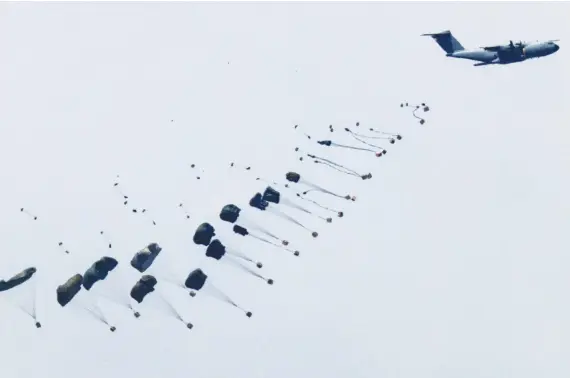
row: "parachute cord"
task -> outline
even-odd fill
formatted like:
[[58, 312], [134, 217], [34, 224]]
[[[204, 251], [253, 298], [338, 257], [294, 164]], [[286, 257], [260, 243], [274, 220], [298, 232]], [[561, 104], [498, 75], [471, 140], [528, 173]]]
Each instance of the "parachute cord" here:
[[282, 204], [287, 205], [293, 208], [295, 208], [308, 214], [314, 215], [312, 212], [286, 198], [282, 198], [281, 201]]
[[256, 272], [250, 268], [244, 265], [238, 261], [233, 259], [228, 260], [231, 261], [235, 266], [252, 275], [265, 281], [268, 281], [268, 279], [267, 279]]
[[241, 310], [246, 311], [236, 303], [227, 295], [221, 290], [211, 283], [209, 283], [209, 287], [224, 301], [229, 304]]
[[329, 163], [316, 160], [315, 159], [315, 163], [319, 163], [330, 167], [340, 172], [345, 174], [354, 176], [361, 177], [361, 176], [352, 172], [345, 170], [344, 170]]
[[304, 194], [306, 194], [313, 191], [318, 191], [340, 198], [346, 199], [347, 197], [332, 192], [321, 187], [310, 183], [304, 180], [303, 182], [309, 186], [310, 186], [314, 189], [311, 189], [304, 191]]
[[186, 290], [187, 288], [179, 281], [168, 276], [160, 274], [154, 274], [154, 275], [162, 280], [167, 282], [177, 287], [180, 287]]
[[172, 313], [176, 318], [184, 323], [186, 323], [185, 321], [176, 309], [161, 293], [157, 292], [158, 297], [168, 306]]
[[35, 283], [34, 286], [32, 293], [32, 313], [31, 315], [34, 320], [37, 321], [37, 311], [36, 307], [37, 295], [37, 286]]
[[304, 134], [308, 139], [311, 139], [311, 136], [305, 132], [299, 129], [299, 128], [299, 125], [295, 125], [294, 128], [294, 129], [298, 129], [300, 130], [300, 132]]
[[262, 227], [258, 225], [254, 224], [249, 224], [249, 222], [248, 221], [248, 226], [261, 232], [272, 238], [276, 240], [281, 240], [281, 239], [273, 234]]
[[256, 263], [257, 262], [253, 260], [244, 254], [238, 251], [231, 249], [227, 249], [227, 251], [229, 254], [241, 259], [252, 263]]
[[96, 302], [93, 305], [93, 309], [88, 306], [83, 307], [91, 314], [96, 318], [105, 324], [111, 327], [111, 325], [106, 318], [103, 312], [100, 308]]
[[328, 222], [328, 220], [320, 215], [316, 214], [297, 204], [288, 199], [283, 199], [280, 201], [284, 204], [288, 205], [293, 208], [297, 209], [306, 213], [312, 215], [325, 221]]
[[[369, 136], [353, 132], [351, 130], [347, 130], [350, 134], [356, 138], [357, 137], [359, 137], [369, 139], [387, 140], [392, 139], [391, 137], [383, 136]], [[374, 130], [375, 129], [370, 129], [370, 131], [386, 135], [392, 135], [386, 133]]]
[[273, 208], [269, 207], [268, 209], [274, 213], [274, 214], [278, 215], [303, 228], [309, 231], [312, 231], [309, 229], [301, 223], [294, 218], [287, 214], [280, 211], [280, 210]]
[[338, 147], [350, 149], [364, 151], [372, 152], [375, 153], [376, 151], [366, 148], [359, 147], [353, 146], [344, 145], [332, 142], [331, 145]]
[[420, 108], [421, 107], [417, 106], [416, 107], [413, 111], [412, 113], [414, 117], [420, 120], [422, 120], [422, 118], [416, 115], [416, 110], [417, 112]]
[[[359, 138], [353, 133], [349, 134], [355, 139], [360, 142], [366, 145], [383, 150], [384, 148], [380, 146], [369, 143]], [[387, 139], [385, 138], [372, 138], [375, 139]]]
[[310, 154], [306, 154], [311, 158], [319, 160], [321, 162], [325, 162], [335, 166], [343, 169], [347, 171], [347, 172], [351, 172], [354, 175], [361, 177], [361, 175], [357, 172], [340, 164], [334, 162], [328, 159], [323, 158]]
[[303, 200], [310, 202], [325, 210], [332, 212], [338, 213], [340, 211], [332, 209], [322, 205], [312, 199], [306, 198], [297, 193], [297, 196]]
[[36, 290], [35, 286], [32, 290], [32, 307], [31, 311], [27, 309], [23, 306], [19, 304], [14, 304], [32, 318], [36, 321], [37, 321], [36, 314]]
[[260, 241], [274, 246], [285, 250], [289, 252], [293, 253], [296, 252], [292, 250], [283, 246], [272, 242], [262, 238], [256, 235], [249, 233], [249, 237], [250, 236]]
[[128, 203], [129, 196], [126, 195], [121, 188], [119, 181], [120, 176], [118, 175], [117, 174], [116, 180], [113, 186], [118, 193], [120, 194], [124, 201], [123, 204], [126, 206]]

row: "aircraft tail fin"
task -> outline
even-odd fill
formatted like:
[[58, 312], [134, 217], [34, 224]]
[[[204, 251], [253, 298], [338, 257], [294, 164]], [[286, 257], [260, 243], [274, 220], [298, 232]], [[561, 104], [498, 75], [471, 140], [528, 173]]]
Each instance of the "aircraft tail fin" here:
[[459, 42], [452, 34], [449, 30], [438, 33], [428, 33], [420, 35], [422, 36], [429, 36], [433, 38], [438, 44], [447, 54], [451, 54], [455, 52], [464, 50], [464, 48]]

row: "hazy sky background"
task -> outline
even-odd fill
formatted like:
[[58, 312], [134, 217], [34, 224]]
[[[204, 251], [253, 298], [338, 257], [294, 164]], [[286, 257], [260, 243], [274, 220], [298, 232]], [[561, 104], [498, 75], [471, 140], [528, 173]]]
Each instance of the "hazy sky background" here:
[[[568, 121], [568, 4], [460, 4], [314, 3], [266, 4], [0, 3], [0, 118], [2, 190], [0, 210], [4, 239], [0, 276], [7, 278], [31, 264], [38, 267], [38, 315], [44, 326], [40, 331], [15, 305], [29, 290], [0, 302], [0, 377], [197, 377], [204, 378], [425, 377], [454, 378], [570, 376], [570, 307], [568, 303], [570, 159]], [[255, 313], [251, 320], [225, 304], [201, 296], [191, 300], [185, 292], [166, 285], [160, 288], [196, 327], [190, 331], [151, 302], [139, 320], [112, 302], [101, 303], [118, 332], [112, 333], [86, 313], [74, 308], [59, 308], [54, 288], [107, 252], [98, 232], [103, 229], [112, 236], [114, 255], [126, 265], [121, 272], [127, 283], [103, 282], [126, 292], [138, 277], [127, 264], [134, 252], [155, 240], [165, 248], [157, 263], [182, 277], [199, 265], [221, 289]], [[279, 181], [289, 169], [340, 192], [358, 195], [356, 203], [319, 196], [321, 201], [345, 210], [346, 216], [330, 224], [297, 215], [322, 235], [317, 239], [283, 220], [249, 211], [247, 201], [260, 186], [249, 175], [228, 171], [229, 160], [254, 166], [258, 173]], [[293, 146], [310, 146], [291, 127], [298, 123], [315, 135], [350, 143], [347, 133], [328, 133], [329, 123], [340, 129], [355, 124], [401, 133], [405, 138], [379, 160], [366, 153], [311, 147], [313, 151], [374, 175], [367, 182], [294, 158]], [[521, 40], [560, 39], [561, 50], [551, 57], [505, 66], [473, 67], [471, 62], [446, 58], [436, 42], [419, 34], [450, 29], [466, 48]], [[236, 246], [265, 263], [264, 274], [275, 279], [273, 288], [229, 266], [203, 257], [203, 250], [192, 243], [194, 228], [204, 220], [212, 220], [226, 244]], [[300, 258], [237, 237], [216, 216], [226, 203], [237, 203], [252, 217], [300, 247]], [[150, 209], [159, 224], [154, 228], [126, 211], [111, 186], [118, 173], [133, 202]], [[424, 127], [399, 108], [400, 101], [425, 101], [433, 108]], [[41, 216], [35, 224], [18, 212], [22, 205]], [[195, 163], [206, 171], [198, 182], [188, 164]], [[176, 205], [183, 201], [193, 216], [187, 222]], [[56, 246], [62, 239], [73, 253], [65, 256]]]

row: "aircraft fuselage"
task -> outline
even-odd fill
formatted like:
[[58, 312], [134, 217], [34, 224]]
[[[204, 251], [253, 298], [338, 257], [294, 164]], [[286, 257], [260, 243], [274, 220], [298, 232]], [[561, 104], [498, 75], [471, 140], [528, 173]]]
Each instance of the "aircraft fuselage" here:
[[433, 38], [446, 53], [446, 57], [476, 61], [476, 66], [495, 64], [508, 64], [520, 62], [530, 59], [547, 56], [553, 54], [558, 51], [560, 47], [552, 41], [529, 43], [524, 44], [520, 43], [515, 45], [511, 42], [507, 45], [501, 45], [470, 50], [465, 49], [457, 39], [456, 39], [449, 30], [439, 33], [423, 34], [423, 36], [429, 36]]

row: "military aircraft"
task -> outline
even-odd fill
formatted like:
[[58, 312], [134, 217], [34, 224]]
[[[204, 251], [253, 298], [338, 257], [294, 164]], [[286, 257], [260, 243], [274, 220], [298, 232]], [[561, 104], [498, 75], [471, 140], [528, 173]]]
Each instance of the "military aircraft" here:
[[456, 58], [477, 61], [473, 66], [478, 66], [498, 64], [508, 64], [520, 62], [534, 58], [538, 58], [553, 54], [558, 51], [560, 47], [555, 42], [559, 40], [552, 40], [540, 42], [519, 42], [515, 44], [511, 41], [505, 45], [498, 45], [478, 48], [480, 49], [467, 50], [459, 43], [449, 30], [438, 33], [430, 33], [420, 35], [422, 36], [429, 36], [433, 38], [446, 53], [446, 56]]

